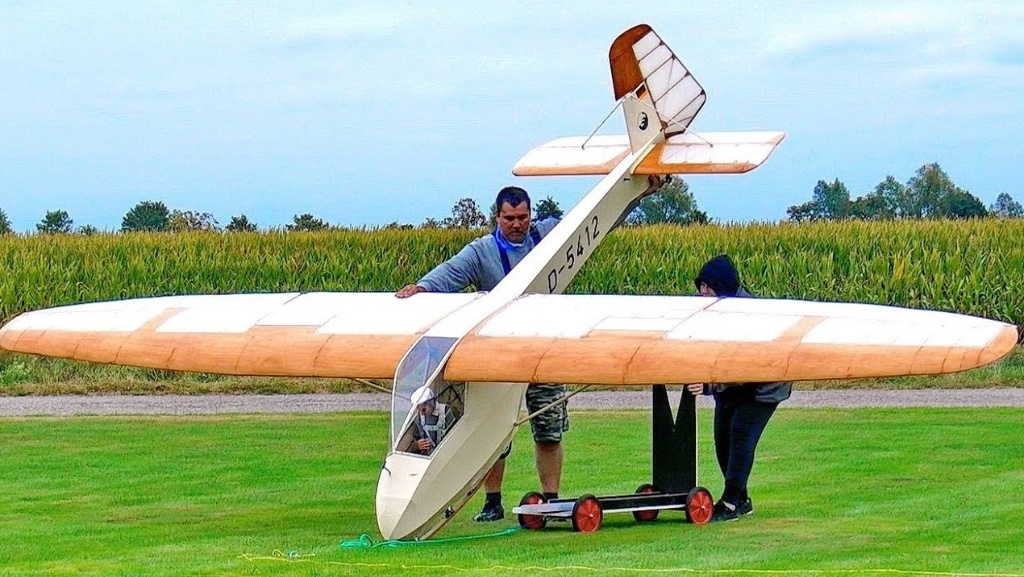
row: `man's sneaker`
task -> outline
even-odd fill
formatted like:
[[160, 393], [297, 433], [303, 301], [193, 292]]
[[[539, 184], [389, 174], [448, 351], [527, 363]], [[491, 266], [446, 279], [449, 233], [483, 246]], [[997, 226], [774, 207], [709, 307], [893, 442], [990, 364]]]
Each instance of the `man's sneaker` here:
[[712, 522], [733, 521], [738, 520], [739, 514], [736, 507], [730, 509], [725, 503], [726, 502], [720, 500], [714, 505], [712, 518], [711, 519]]
[[744, 516], [752, 514], [754, 512], [751, 499], [748, 497], [740, 502], [736, 510], [739, 516]]
[[504, 518], [504, 508], [500, 505], [491, 505], [485, 504], [483, 510], [474, 517], [474, 521], [479, 522], [491, 522], [500, 520]]

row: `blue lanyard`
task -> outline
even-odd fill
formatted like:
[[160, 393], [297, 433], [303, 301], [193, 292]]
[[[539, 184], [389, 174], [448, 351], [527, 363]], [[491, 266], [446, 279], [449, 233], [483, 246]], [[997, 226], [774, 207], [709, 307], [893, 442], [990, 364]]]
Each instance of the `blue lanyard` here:
[[[505, 275], [508, 275], [512, 268], [508, 255], [508, 248], [512, 245], [500, 235], [500, 229], [495, 228], [493, 234], [497, 247], [499, 251], [503, 269]], [[540, 243], [541, 238], [537, 229], [532, 224], [529, 230], [530, 237], [533, 241], [534, 246]]]

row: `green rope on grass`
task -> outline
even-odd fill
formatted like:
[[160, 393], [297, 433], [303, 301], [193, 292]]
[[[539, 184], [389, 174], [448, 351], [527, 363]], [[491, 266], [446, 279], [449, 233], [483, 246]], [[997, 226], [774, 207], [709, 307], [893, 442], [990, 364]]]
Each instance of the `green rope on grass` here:
[[358, 539], [347, 541], [342, 541], [338, 546], [343, 549], [371, 549], [381, 547], [385, 547], [394, 548], [417, 545], [430, 545], [464, 541], [503, 536], [512, 534], [520, 529], [517, 527], [511, 527], [506, 530], [494, 533], [439, 539], [417, 540], [404, 541], [400, 540], [388, 540], [375, 542], [369, 535], [364, 533]]

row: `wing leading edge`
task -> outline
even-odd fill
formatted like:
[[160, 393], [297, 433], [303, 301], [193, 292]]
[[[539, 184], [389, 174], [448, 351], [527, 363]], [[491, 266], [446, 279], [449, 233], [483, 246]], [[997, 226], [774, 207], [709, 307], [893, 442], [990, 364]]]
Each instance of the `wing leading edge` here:
[[393, 378], [397, 364], [419, 335], [444, 316], [483, 294], [422, 294], [413, 299], [396, 299], [392, 293], [290, 293], [161, 297], [85, 304], [34, 311], [18, 316], [0, 330], [0, 348], [12, 351], [94, 362], [161, 369], [238, 375], [373, 378]]
[[982, 366], [1005, 356], [1017, 343], [1016, 326], [991, 320], [949, 313], [862, 304], [808, 302], [791, 300], [645, 296], [528, 295], [517, 300], [478, 327], [459, 344], [448, 363], [445, 375], [448, 380], [552, 382], [611, 385], [757, 382], [882, 377], [956, 372]]

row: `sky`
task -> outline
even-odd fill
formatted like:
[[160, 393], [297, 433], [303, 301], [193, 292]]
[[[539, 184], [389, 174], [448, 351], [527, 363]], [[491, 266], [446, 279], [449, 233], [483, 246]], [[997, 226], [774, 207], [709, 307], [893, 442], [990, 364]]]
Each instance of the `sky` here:
[[[598, 181], [589, 177], [513, 177], [510, 168], [529, 149], [560, 136], [589, 135], [614, 108], [607, 52], [616, 35], [638, 23], [650, 24], [706, 89], [708, 101], [690, 128], [697, 131], [781, 130], [788, 136], [763, 166], [744, 175], [697, 175], [686, 178], [699, 207], [719, 222], [777, 221], [786, 217], [786, 207], [808, 201], [818, 180], [841, 180], [857, 198], [891, 175], [904, 183], [924, 164], [937, 162], [956, 183], [990, 205], [1002, 191], [1024, 202], [1024, 2], [1017, 0], [863, 0], [845, 3], [804, 0], [720, 0], [715, 2], [402, 0], [61, 2], [42, 0], [0, 0], [0, 206], [18, 232], [33, 231], [48, 210], [66, 210], [77, 225], [117, 231], [126, 212], [141, 201], [162, 201], [171, 209], [212, 213], [222, 226], [241, 213], [263, 228], [290, 224], [294, 216], [307, 212], [334, 225], [371, 227], [444, 218], [460, 198], [473, 198], [485, 211], [502, 185], [523, 185], [536, 201], [551, 196], [567, 211]], [[618, 110], [598, 133], [625, 132]]]

